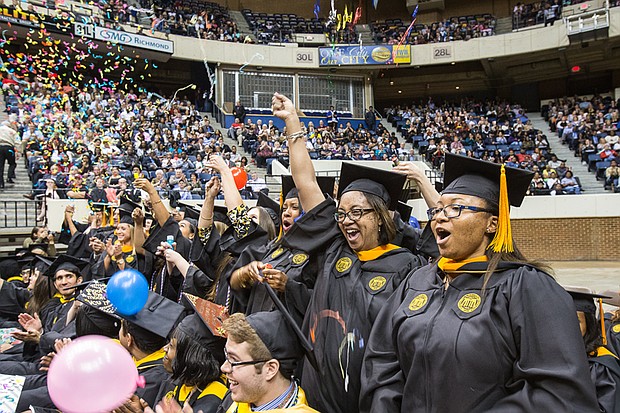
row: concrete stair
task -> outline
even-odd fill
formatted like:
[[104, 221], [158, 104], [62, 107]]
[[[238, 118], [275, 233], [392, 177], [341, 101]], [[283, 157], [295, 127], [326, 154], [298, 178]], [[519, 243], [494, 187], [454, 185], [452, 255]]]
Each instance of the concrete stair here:
[[372, 34], [372, 30], [368, 24], [357, 24], [354, 29], [358, 36], [361, 35], [362, 44], [365, 45], [374, 45], [375, 41]]
[[502, 34], [511, 33], [513, 29], [513, 23], [512, 16], [508, 16], [510, 17], [505, 17], [496, 19], [495, 34], [498, 35]]
[[604, 188], [603, 182], [596, 180], [594, 173], [588, 171], [586, 166], [582, 165], [580, 158], [574, 157], [574, 152], [569, 149], [567, 145], [563, 145], [558, 137], [557, 133], [551, 131], [547, 122], [540, 116], [527, 115], [535, 128], [543, 131], [547, 137], [552, 152], [557, 155], [558, 159], [565, 160], [567, 167], [571, 168], [575, 176], [579, 178], [583, 190], [588, 194], [607, 193]]
[[254, 34], [250, 28], [243, 14], [239, 11], [229, 10], [229, 14], [232, 20], [237, 24], [237, 28], [243, 39], [247, 36], [256, 41]]

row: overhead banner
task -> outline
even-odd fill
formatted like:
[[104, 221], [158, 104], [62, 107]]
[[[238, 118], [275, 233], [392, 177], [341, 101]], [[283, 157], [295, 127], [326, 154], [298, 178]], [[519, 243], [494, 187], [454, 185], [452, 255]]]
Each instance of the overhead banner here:
[[109, 29], [97, 26], [95, 26], [95, 39], [130, 46], [172, 54], [173, 52], [174, 44], [172, 41], [131, 33]]
[[325, 47], [319, 48], [319, 54], [320, 58], [319, 65], [324, 66], [358, 65], [378, 65], [401, 64], [411, 64], [411, 52], [410, 45], [374, 45], [372, 46], [347, 46]]

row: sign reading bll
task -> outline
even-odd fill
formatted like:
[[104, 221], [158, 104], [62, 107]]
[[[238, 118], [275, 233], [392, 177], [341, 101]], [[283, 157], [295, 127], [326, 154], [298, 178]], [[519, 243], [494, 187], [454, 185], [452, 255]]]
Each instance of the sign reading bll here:
[[319, 48], [319, 54], [320, 58], [319, 65], [324, 66], [357, 65], [378, 65], [401, 64], [410, 64], [411, 60], [411, 50], [409, 45], [378, 45], [376, 46], [346, 46], [324, 47]]

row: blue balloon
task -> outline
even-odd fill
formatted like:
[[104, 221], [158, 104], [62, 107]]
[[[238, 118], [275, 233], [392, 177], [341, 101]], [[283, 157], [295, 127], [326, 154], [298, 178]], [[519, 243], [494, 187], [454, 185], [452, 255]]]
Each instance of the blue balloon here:
[[116, 273], [112, 276], [107, 285], [106, 294], [109, 301], [115, 306], [118, 313], [125, 316], [135, 315], [143, 308], [147, 301], [149, 288], [146, 278], [138, 271], [133, 269], [128, 269]]

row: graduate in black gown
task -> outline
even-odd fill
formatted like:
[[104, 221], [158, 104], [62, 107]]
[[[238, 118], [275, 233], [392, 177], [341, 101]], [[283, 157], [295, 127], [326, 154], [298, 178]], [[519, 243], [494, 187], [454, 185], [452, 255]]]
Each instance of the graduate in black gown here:
[[[618, 357], [606, 348], [607, 338], [601, 327], [601, 323], [596, 315], [597, 307], [594, 302], [603, 298], [608, 299], [612, 297], [596, 294], [587, 288], [565, 286], [566, 289], [572, 297], [583, 338], [590, 369], [590, 377], [595, 385], [600, 411], [608, 413], [620, 413], [620, 363]], [[602, 310], [602, 304], [599, 309]]]
[[525, 259], [514, 245], [510, 228], [509, 205], [519, 206], [531, 181], [532, 173], [446, 153], [444, 186], [437, 208], [428, 209], [429, 220], [437, 241], [441, 259], [410, 274], [383, 307], [373, 327], [364, 360], [360, 406], [361, 412], [473, 412], [598, 412], [595, 390], [589, 378], [588, 366], [571, 297], [549, 274]]
[[616, 356], [620, 356], [620, 292], [609, 290], [602, 292], [602, 295], [612, 298], [603, 299], [603, 303], [613, 306], [616, 310], [605, 313], [605, 326], [607, 337], [607, 346]]
[[[303, 218], [305, 213], [300, 201], [298, 191], [291, 176], [282, 176], [282, 185], [281, 230], [279, 236], [267, 243], [253, 243], [242, 252], [235, 264], [229, 280], [235, 298], [246, 307], [246, 314], [274, 310], [274, 304], [262, 283], [263, 279], [277, 292], [282, 300], [286, 302], [292, 315], [301, 325], [316, 279], [318, 270], [324, 261], [324, 246], [337, 235], [337, 230], [331, 222], [321, 225], [317, 222]], [[317, 177], [319, 189], [324, 194], [333, 194], [335, 177]]]
[[390, 211], [395, 211], [406, 177], [392, 172], [343, 163], [340, 175], [338, 205], [324, 195], [317, 183], [313, 166], [307, 151], [299, 119], [291, 101], [283, 95], [275, 94], [273, 98], [273, 114], [286, 121], [292, 175], [299, 193], [299, 200], [306, 213], [298, 222], [303, 230], [309, 229], [306, 238], [317, 234], [323, 243], [324, 258], [319, 267], [313, 293], [304, 319], [303, 328], [313, 345], [317, 364], [316, 369], [308, 362], [304, 365], [302, 381], [310, 406], [322, 412], [359, 412], [360, 377], [363, 357], [371, 328], [380, 310], [388, 298], [410, 271], [425, 263], [425, 259], [391, 243], [397, 233]]

